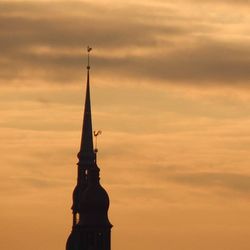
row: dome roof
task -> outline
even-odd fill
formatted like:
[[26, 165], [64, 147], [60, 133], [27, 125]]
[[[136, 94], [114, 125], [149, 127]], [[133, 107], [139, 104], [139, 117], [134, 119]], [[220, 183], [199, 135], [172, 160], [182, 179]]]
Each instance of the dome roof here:
[[112, 226], [108, 218], [109, 198], [107, 192], [102, 188], [100, 184], [95, 184], [97, 185], [91, 185], [83, 192], [81, 196], [80, 209], [80, 220], [79, 224], [84, 226], [97, 227], [95, 226], [102, 227], [108, 227], [108, 228], [112, 227]]
[[80, 202], [79, 206], [80, 212], [80, 225], [91, 226], [101, 226], [108, 227], [112, 226], [109, 221], [108, 216], [109, 202], [109, 198], [107, 193], [104, 188], [100, 185], [99, 180], [99, 172], [100, 170], [95, 163], [92, 167], [88, 169], [87, 177], [88, 179], [88, 185], [86, 189], [81, 193], [80, 198]]
[[98, 183], [99, 184], [88, 186], [86, 190], [81, 194], [80, 205], [80, 211], [84, 213], [85, 212], [107, 212], [109, 207], [109, 198], [107, 193], [103, 187]]
[[109, 198], [107, 193], [104, 188], [100, 185], [99, 179], [99, 173], [100, 169], [98, 167], [95, 162], [87, 171], [89, 172], [87, 173], [88, 183], [87, 187], [81, 194], [79, 207], [81, 213], [88, 212], [92, 212], [90, 213], [97, 212], [107, 212], [109, 207]]

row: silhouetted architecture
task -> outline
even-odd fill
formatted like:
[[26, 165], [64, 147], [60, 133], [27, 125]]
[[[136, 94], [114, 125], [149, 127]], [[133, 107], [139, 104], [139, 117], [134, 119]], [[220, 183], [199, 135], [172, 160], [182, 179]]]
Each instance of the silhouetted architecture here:
[[112, 226], [108, 218], [109, 198], [107, 193], [100, 184], [99, 179], [99, 174], [100, 170], [97, 165], [96, 158], [97, 150], [94, 150], [93, 143], [92, 118], [91, 115], [90, 86], [90, 78], [89, 73], [90, 69], [89, 62], [89, 53], [92, 49], [88, 47], [87, 83], [84, 114], [80, 150], [77, 156], [79, 160], [77, 164], [77, 183], [73, 193], [73, 200], [72, 211], [73, 215], [72, 230], [68, 238], [66, 245], [66, 250], [111, 250], [111, 230]]

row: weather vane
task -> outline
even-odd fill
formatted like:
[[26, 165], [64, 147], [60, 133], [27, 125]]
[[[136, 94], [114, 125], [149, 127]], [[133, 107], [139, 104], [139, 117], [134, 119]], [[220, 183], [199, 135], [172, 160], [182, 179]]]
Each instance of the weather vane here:
[[98, 152], [97, 143], [97, 137], [102, 134], [102, 131], [100, 130], [96, 130], [94, 131], [95, 141], [95, 147], [94, 152], [97, 153]]
[[88, 59], [88, 63], [87, 68], [89, 71], [90, 67], [90, 53], [92, 49], [90, 46], [87, 46]]

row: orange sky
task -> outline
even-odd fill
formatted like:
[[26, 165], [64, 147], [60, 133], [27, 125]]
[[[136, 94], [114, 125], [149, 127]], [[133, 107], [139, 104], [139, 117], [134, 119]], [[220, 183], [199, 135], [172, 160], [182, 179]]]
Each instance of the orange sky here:
[[249, 90], [250, 70], [249, 2], [245, 0], [237, 1], [190, 0], [170, 1], [117, 1], [0, 1], [0, 46], [1, 50], [0, 65], [0, 154], [1, 164], [0, 179], [1, 207], [0, 219], [1, 223], [0, 250], [63, 250], [71, 225], [71, 196], [76, 180], [76, 155], [79, 149], [86, 75], [86, 58], [85, 47], [89, 44], [94, 47], [91, 60], [91, 85], [93, 124], [95, 129], [101, 129], [103, 133], [99, 139], [99, 153], [98, 158], [102, 184], [109, 193], [111, 201], [110, 219], [114, 227], [112, 231], [112, 245], [114, 250], [202, 250], [248, 250], [250, 233], [250, 153], [250, 94]]

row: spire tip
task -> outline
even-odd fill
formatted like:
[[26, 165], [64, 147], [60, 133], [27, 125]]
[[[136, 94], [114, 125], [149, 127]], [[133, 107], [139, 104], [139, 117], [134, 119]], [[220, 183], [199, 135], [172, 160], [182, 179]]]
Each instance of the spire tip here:
[[90, 46], [87, 46], [88, 60], [87, 70], [91, 69], [90, 68], [90, 53], [92, 49]]

